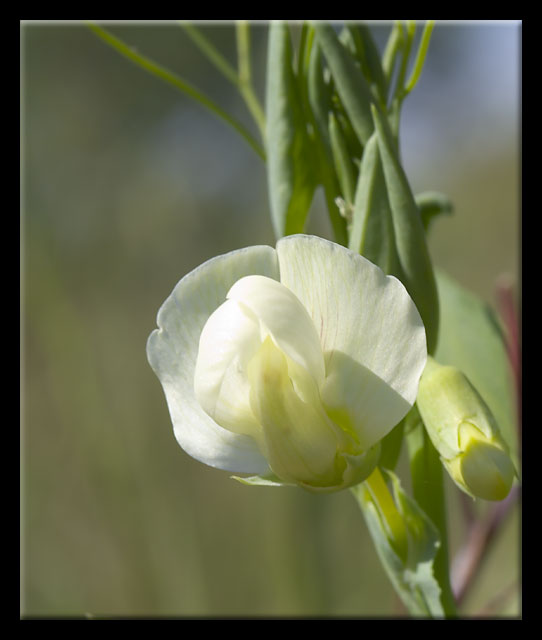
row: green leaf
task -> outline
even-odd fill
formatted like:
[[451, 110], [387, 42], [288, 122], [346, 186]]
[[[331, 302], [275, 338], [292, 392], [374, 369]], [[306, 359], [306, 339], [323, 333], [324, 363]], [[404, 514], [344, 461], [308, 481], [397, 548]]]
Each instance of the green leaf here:
[[368, 141], [374, 129], [371, 113], [371, 104], [373, 97], [369, 86], [360, 69], [349, 51], [340, 41], [333, 28], [329, 24], [316, 23], [314, 27], [318, 42], [321, 47], [332, 75], [339, 96], [358, 138], [363, 145]]
[[349, 245], [350, 249], [364, 256], [388, 274], [392, 273], [402, 281], [400, 266], [395, 245], [395, 237], [392, 217], [386, 184], [379, 150], [377, 134], [373, 133], [365, 148], [361, 164], [354, 202], [353, 217]]
[[510, 450], [516, 469], [518, 469], [518, 441], [511, 370], [501, 328], [497, 316], [491, 307], [476, 295], [466, 289], [442, 271], [437, 271], [437, 280], [441, 309], [441, 323], [439, 340], [435, 356], [439, 363], [456, 366], [465, 374], [489, 407]]
[[374, 94], [382, 105], [385, 106], [386, 102], [387, 87], [379, 52], [376, 44], [369, 29], [366, 25], [358, 24], [347, 24], [346, 29], [349, 33], [356, 50], [357, 57], [360, 62], [362, 70], [370, 85]]
[[[413, 499], [404, 492], [396, 475], [390, 471], [386, 471], [386, 475], [390, 478], [394, 504], [391, 508], [389, 499], [385, 492], [372, 490], [370, 481], [364, 482], [352, 490], [360, 506], [378, 555], [386, 572], [396, 591], [411, 614], [417, 616], [439, 618], [445, 615], [441, 602], [441, 590], [433, 571], [433, 563], [440, 544], [438, 531]], [[394, 530], [402, 527], [406, 532], [406, 554], [398, 546]], [[401, 522], [393, 522], [392, 515]]]
[[347, 203], [353, 204], [355, 193], [356, 182], [355, 167], [352, 162], [343, 133], [337, 120], [333, 113], [329, 113], [329, 135], [334, 163], [343, 196]]
[[267, 132], [267, 160], [268, 180], [272, 221], [277, 237], [303, 232], [308, 212], [317, 182], [317, 174], [313, 159], [313, 148], [307, 130], [307, 124], [292, 64], [292, 50], [288, 26], [277, 21], [270, 25], [269, 35], [266, 98]]
[[322, 60], [322, 53], [317, 41], [313, 41], [310, 54], [307, 77], [307, 93], [310, 106], [313, 116], [316, 129], [322, 139], [330, 164], [332, 159], [329, 136], [328, 125], [328, 115], [332, 109], [331, 92], [329, 85], [325, 82], [323, 73]]
[[389, 125], [384, 116], [373, 106], [372, 109], [390, 208], [395, 238], [395, 243], [400, 265], [400, 272], [394, 275], [401, 279], [417, 306], [426, 328], [428, 350], [431, 355], [436, 347], [439, 321], [439, 305], [435, 278], [426, 242], [425, 232], [419, 211], [403, 168], [400, 162]]
[[318, 171], [319, 179], [323, 186], [329, 217], [334, 233], [335, 241], [343, 246], [347, 245], [347, 227], [346, 220], [340, 214], [335, 199], [341, 195], [337, 177], [333, 167], [333, 161], [328, 128], [328, 114], [332, 108], [330, 87], [324, 80], [321, 51], [314, 37], [314, 33], [311, 27], [307, 36], [307, 42], [311, 44], [305, 82], [316, 151], [315, 158], [318, 163]]

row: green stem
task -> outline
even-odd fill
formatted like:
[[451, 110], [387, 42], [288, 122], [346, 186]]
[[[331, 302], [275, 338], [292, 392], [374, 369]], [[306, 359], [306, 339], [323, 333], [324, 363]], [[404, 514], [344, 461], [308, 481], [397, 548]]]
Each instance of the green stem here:
[[384, 76], [386, 83], [386, 104], [390, 96], [390, 92], [393, 78], [393, 74], [397, 57], [403, 43], [402, 29], [400, 26], [399, 22], [396, 22], [391, 31], [382, 59], [382, 65]]
[[434, 20], [429, 20], [426, 24], [423, 31], [417, 55], [411, 75], [407, 84], [406, 85], [404, 90], [406, 94], [410, 93], [417, 83], [421, 74], [424, 64], [431, 36], [434, 26]]
[[265, 116], [262, 108], [253, 90], [251, 82], [250, 51], [250, 43], [249, 26], [246, 21], [240, 21], [236, 23], [236, 36], [238, 56], [238, 72], [207, 38], [193, 25], [185, 21], [178, 21], [187, 34], [204, 54], [224, 76], [227, 80], [237, 88], [243, 99], [259, 130], [263, 141], [265, 137]]
[[252, 78], [250, 58], [250, 28], [248, 22], [244, 21], [240, 21], [236, 23], [236, 34], [238, 57], [238, 67], [239, 71], [238, 82], [238, 88], [251, 114], [259, 129], [261, 137], [265, 142], [266, 126], [265, 114], [254, 92], [252, 85]]
[[198, 47], [223, 75], [234, 85], [238, 87], [238, 76], [236, 70], [201, 32], [201, 31], [191, 24], [185, 21], [178, 21], [179, 24]]
[[441, 589], [442, 606], [446, 616], [451, 617], [457, 615], [455, 602], [450, 582], [446, 513], [446, 507], [442, 466], [437, 452], [430, 441], [416, 408], [414, 408], [409, 416], [409, 424], [407, 424], [407, 441], [412, 481], [413, 496], [421, 508], [439, 531], [440, 539], [440, 547], [436, 555], [434, 565], [434, 575]]
[[425, 25], [421, 38], [413, 68], [409, 80], [405, 84], [406, 71], [415, 33], [415, 25], [411, 22], [407, 24], [407, 33], [406, 38], [403, 43], [405, 48], [394, 95], [391, 101], [389, 109], [389, 118], [393, 133], [396, 140], [397, 146], [399, 149], [399, 123], [402, 104], [407, 95], [414, 89], [420, 77], [425, 61], [433, 28], [434, 28], [434, 21], [428, 21]]
[[[401, 103], [406, 94], [405, 91], [405, 79], [409, 60], [415, 33], [415, 24], [408, 20], [405, 27], [406, 34], [403, 37], [403, 46], [402, 57], [399, 69], [398, 76], [395, 88], [395, 96]], [[400, 26], [401, 30], [403, 28], [401, 24]]]
[[233, 118], [206, 96], [175, 74], [146, 57], [137, 53], [128, 45], [97, 25], [87, 22], [88, 27], [99, 37], [118, 52], [139, 66], [168, 83], [200, 103], [212, 113], [224, 121], [237, 131], [256, 153], [265, 161], [265, 151], [254, 139], [245, 127]]

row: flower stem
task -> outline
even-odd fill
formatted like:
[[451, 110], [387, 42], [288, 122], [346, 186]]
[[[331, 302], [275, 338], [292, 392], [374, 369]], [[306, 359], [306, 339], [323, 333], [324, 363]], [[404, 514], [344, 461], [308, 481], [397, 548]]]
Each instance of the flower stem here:
[[437, 452], [430, 441], [416, 410], [411, 415], [411, 421], [419, 420], [417, 425], [409, 430], [406, 438], [408, 447], [412, 480], [413, 495], [420, 507], [430, 519], [439, 532], [441, 545], [435, 557], [434, 568], [435, 578], [438, 582], [441, 589], [441, 598], [442, 606], [447, 617], [456, 617], [456, 605], [450, 582], [445, 498], [442, 466]]
[[455, 595], [458, 605], [463, 602], [477, 572], [491, 548], [500, 526], [504, 521], [518, 500], [519, 494], [519, 486], [514, 486], [506, 500], [493, 505], [486, 519], [473, 521], [469, 529], [466, 542], [459, 550], [454, 559], [452, 570], [452, 580]]

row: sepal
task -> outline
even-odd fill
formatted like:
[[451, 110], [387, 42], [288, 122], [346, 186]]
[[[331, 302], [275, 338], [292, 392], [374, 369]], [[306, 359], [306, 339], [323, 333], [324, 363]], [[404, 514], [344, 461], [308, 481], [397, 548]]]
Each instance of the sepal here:
[[405, 493], [396, 475], [390, 471], [383, 472], [389, 479], [391, 486], [391, 493], [378, 468], [368, 480], [352, 490], [360, 506], [379, 557], [396, 591], [411, 614], [418, 616], [427, 616], [435, 618], [444, 617], [445, 613], [441, 600], [441, 589], [434, 575], [434, 562], [441, 543], [437, 529], [415, 501]]

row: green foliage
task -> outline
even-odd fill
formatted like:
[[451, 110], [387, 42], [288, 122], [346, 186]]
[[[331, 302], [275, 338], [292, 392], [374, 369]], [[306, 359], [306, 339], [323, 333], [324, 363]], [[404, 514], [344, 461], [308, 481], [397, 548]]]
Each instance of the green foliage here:
[[[434, 562], [440, 543], [438, 531], [413, 499], [405, 493], [397, 476], [388, 470], [393, 495], [394, 506], [385, 508], [382, 493], [378, 494], [372, 490], [369, 482], [364, 483], [355, 488], [353, 492], [360, 505], [377, 552], [384, 568], [396, 591], [412, 615], [437, 618], [444, 617], [445, 611], [441, 602], [441, 589], [434, 575]], [[390, 531], [390, 521], [389, 510], [395, 509], [405, 528], [407, 545], [405, 552], [398, 548]]]
[[436, 347], [439, 322], [439, 305], [433, 269], [427, 246], [425, 234], [419, 211], [403, 168], [399, 160], [388, 124], [377, 109], [373, 108], [377, 137], [391, 213], [396, 248], [400, 266], [397, 276], [401, 279], [417, 306], [426, 328], [428, 350], [431, 354]]
[[392, 214], [382, 164], [378, 141], [378, 135], [376, 131], [366, 145], [362, 159], [357, 186], [353, 210], [353, 216], [349, 248], [360, 253], [379, 266], [387, 273], [393, 273], [402, 280], [401, 266], [397, 252]]
[[331, 144], [329, 126], [329, 120], [332, 116], [332, 89], [324, 79], [322, 54], [320, 48], [314, 38], [314, 32], [312, 31], [312, 38], [308, 39], [310, 45], [309, 60], [305, 78], [306, 86], [306, 92], [318, 161], [318, 169], [321, 182], [323, 186], [329, 216], [336, 242], [344, 245], [348, 245], [347, 219], [339, 213], [336, 203], [337, 198], [343, 196], [344, 187], [340, 184], [334, 164], [334, 159]]
[[303, 232], [308, 212], [316, 184], [317, 169], [313, 163], [313, 149], [307, 130], [303, 105], [292, 64], [292, 50], [289, 29], [287, 25], [277, 22], [270, 25], [266, 95], [267, 139], [267, 168], [272, 221], [277, 237]]
[[357, 60], [358, 60], [364, 76], [369, 83], [372, 91], [379, 104], [383, 106], [386, 104], [387, 90], [387, 85], [380, 55], [378, 48], [369, 28], [363, 24], [356, 24], [348, 23], [345, 27], [344, 32], [352, 44], [352, 49]]
[[329, 113], [329, 137], [331, 144], [332, 154], [337, 175], [343, 196], [347, 203], [352, 205], [354, 201], [356, 176], [355, 175], [356, 169], [349, 152], [345, 138], [337, 118], [333, 113]]
[[365, 145], [373, 132], [374, 126], [370, 106], [373, 99], [370, 89], [361, 70], [356, 64], [350, 53], [341, 43], [332, 26], [328, 24], [316, 23], [314, 29], [319, 45], [322, 49], [331, 73], [338, 94], [360, 142]]
[[[253, 242], [273, 243], [265, 223], [239, 213], [239, 184], [213, 194], [198, 192], [187, 177], [179, 188], [178, 167], [165, 171], [142, 160], [157, 157], [150, 133], [173, 112], [190, 118], [180, 95], [147, 83], [95, 43], [88, 28], [44, 26], [25, 45], [26, 85], [26, 173], [24, 398], [23, 569], [24, 613], [32, 615], [387, 615], [392, 595], [379, 575], [370, 540], [344, 496], [317, 497], [290, 489], [260, 488], [245, 492], [218, 472], [204, 472], [174, 448], [163, 399], [142, 357], [142, 346], [154, 319], [150, 316], [168, 283], [209, 256]], [[410, 187], [398, 176], [398, 124], [401, 102], [418, 81], [432, 27], [426, 26], [409, 80], [405, 69], [413, 46], [414, 30], [399, 22], [393, 27], [381, 61], [367, 26], [347, 25], [338, 39], [329, 27], [305, 27], [299, 50], [289, 49], [290, 62], [276, 71], [285, 92], [297, 107], [280, 122], [295, 161], [291, 169], [281, 168], [291, 195], [276, 218], [279, 235], [304, 229], [314, 187], [322, 184], [336, 241], [348, 245], [347, 224], [334, 202], [338, 196], [348, 199], [353, 173], [360, 201], [350, 229], [351, 247], [400, 275], [398, 251], [386, 181], [394, 171], [406, 216], [413, 214]], [[420, 615], [443, 615], [435, 580], [445, 585], [439, 553], [447, 546], [436, 506], [442, 496], [421, 429], [414, 439], [407, 434], [412, 460], [412, 497], [407, 496], [395, 476], [390, 475], [395, 503], [409, 530], [407, 555], [389, 542], [379, 508], [368, 498], [365, 517], [386, 571], [409, 609]], [[442, 272], [436, 272], [441, 314], [436, 359], [461, 367], [490, 406], [517, 461], [517, 438], [509, 368], [499, 325], [492, 309]], [[234, 95], [220, 88], [216, 102], [183, 77], [189, 65], [203, 81], [207, 70], [180, 44], [174, 29], [158, 28], [143, 44], [151, 43], [172, 57], [163, 67], [137, 52], [145, 50], [125, 27], [117, 27], [124, 40], [93, 29], [114, 50], [206, 108], [239, 133], [263, 159], [266, 151], [243, 124], [217, 105], [232, 104]], [[260, 131], [263, 119], [247, 79], [248, 31], [239, 29], [239, 74], [217, 49], [228, 41], [222, 36], [198, 39], [200, 49], [244, 99]], [[414, 199], [425, 231], [436, 216], [450, 212], [450, 200], [435, 193]], [[461, 215], [473, 210], [464, 234], [490, 235], [493, 218], [477, 229], [482, 214], [460, 183]], [[405, 426], [403, 422], [384, 439], [381, 467], [395, 469]], [[391, 134], [386, 167], [370, 111], [371, 102]], [[514, 572], [514, 556], [506, 545], [494, 584]], [[197, 144], [211, 148], [210, 156], [231, 157], [232, 148], [216, 149], [201, 129]], [[468, 255], [457, 243], [464, 269], [478, 270], [479, 256]], [[256, 183], [260, 166], [243, 168], [243, 179]], [[206, 163], [206, 178], [213, 183], [223, 174]], [[477, 185], [476, 160], [468, 160], [468, 171]], [[101, 189], [88, 186], [89, 164]], [[426, 491], [428, 474], [434, 479], [432, 496]], [[462, 515], [452, 504], [452, 524]], [[451, 256], [435, 256], [446, 267]], [[450, 171], [451, 185], [462, 178]], [[514, 251], [506, 243], [502, 259]]]
[[492, 307], [440, 270], [437, 274], [437, 279], [441, 308], [441, 328], [439, 341], [435, 357], [440, 363], [456, 366], [465, 374], [489, 407], [509, 448], [516, 468], [518, 468], [518, 442], [511, 371], [502, 331], [497, 317]]
[[[108, 45], [146, 71], [156, 76], [199, 103], [211, 113], [221, 119], [239, 133], [258, 155], [265, 159], [264, 151], [245, 126], [229, 114], [202, 92], [185, 80], [148, 57], [139, 53], [135, 49], [96, 24], [88, 23], [89, 28]], [[219, 53], [213, 48], [203, 45], [204, 50], [219, 67], [231, 81], [233, 71], [225, 65]], [[207, 40], [199, 38], [197, 42], [201, 45]], [[194, 34], [199, 32], [193, 30], [188, 33]]]

